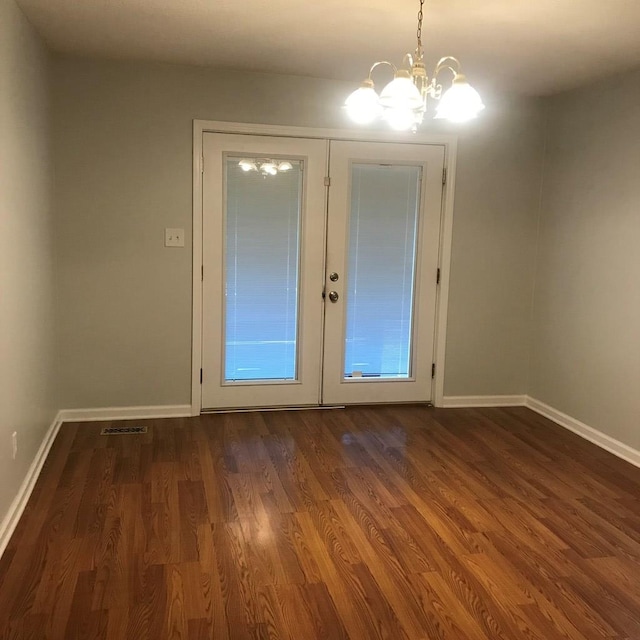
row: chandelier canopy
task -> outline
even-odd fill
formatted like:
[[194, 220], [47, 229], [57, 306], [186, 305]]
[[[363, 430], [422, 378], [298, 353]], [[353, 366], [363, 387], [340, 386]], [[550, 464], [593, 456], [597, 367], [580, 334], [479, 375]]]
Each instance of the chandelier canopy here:
[[[426, 72], [422, 42], [422, 29], [424, 0], [420, 0], [420, 6], [418, 14], [417, 45], [414, 56], [408, 54], [404, 55], [403, 67], [399, 69], [389, 61], [378, 61], [371, 66], [368, 76], [357, 90], [350, 94], [345, 103], [346, 110], [351, 119], [360, 124], [367, 124], [381, 118], [386, 121], [393, 129], [400, 130], [416, 129], [422, 123], [427, 107], [428, 98], [438, 101], [435, 115], [435, 119], [445, 119], [456, 122], [462, 122], [475, 118], [484, 107], [478, 92], [470, 86], [461, 70], [460, 62], [456, 58], [449, 56], [441, 58], [437, 64], [430, 79]], [[394, 73], [394, 79], [384, 87], [378, 96], [372, 77], [373, 70], [382, 65], [390, 66]], [[438, 81], [439, 75], [447, 70], [453, 73], [452, 85], [445, 91]]]

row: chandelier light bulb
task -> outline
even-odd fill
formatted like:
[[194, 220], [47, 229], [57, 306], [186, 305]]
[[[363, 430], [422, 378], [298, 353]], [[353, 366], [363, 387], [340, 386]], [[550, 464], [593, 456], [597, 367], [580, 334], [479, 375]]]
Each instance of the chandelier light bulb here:
[[268, 161], [261, 164], [260, 169], [263, 174], [268, 175], [275, 175], [278, 173], [278, 169], [276, 165], [272, 161]]
[[379, 101], [383, 108], [400, 109], [419, 109], [423, 103], [423, 98], [410, 76], [409, 72], [405, 70], [400, 70], [392, 81], [385, 86], [380, 95]]
[[293, 169], [293, 165], [290, 161], [286, 160], [277, 161], [270, 158], [252, 159], [243, 158], [237, 163], [243, 172], [259, 171], [263, 176], [272, 175], [272, 176], [276, 175], [280, 172], [286, 172]]
[[454, 122], [464, 122], [476, 118], [479, 112], [485, 108], [480, 96], [476, 90], [468, 84], [464, 75], [457, 73], [452, 85], [442, 96], [436, 110], [436, 119], [447, 119]]
[[345, 105], [349, 117], [358, 124], [368, 124], [372, 122], [382, 114], [382, 108], [379, 102], [379, 98], [373, 86], [373, 83], [369, 78], [363, 82], [361, 86], [348, 96]]
[[391, 127], [393, 129], [397, 131], [403, 131], [411, 129], [415, 122], [415, 117], [414, 110], [405, 107], [403, 108], [399, 108], [387, 109], [384, 116], [385, 120]]

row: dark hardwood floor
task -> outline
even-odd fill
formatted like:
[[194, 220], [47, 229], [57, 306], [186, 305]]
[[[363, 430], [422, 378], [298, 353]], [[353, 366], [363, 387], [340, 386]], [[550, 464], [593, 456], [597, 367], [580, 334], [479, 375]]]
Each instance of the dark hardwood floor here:
[[149, 427], [148, 434], [99, 436], [103, 422], [63, 425], [22, 519], [0, 563], [0, 637], [41, 640], [110, 638], [140, 640], [249, 638], [391, 640], [640, 639], [640, 471], [524, 408], [439, 410], [415, 406], [208, 415], [199, 418], [139, 421]]

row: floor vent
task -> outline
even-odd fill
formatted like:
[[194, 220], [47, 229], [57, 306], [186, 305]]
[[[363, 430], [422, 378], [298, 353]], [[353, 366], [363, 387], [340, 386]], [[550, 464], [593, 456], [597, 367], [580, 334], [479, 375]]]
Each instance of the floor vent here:
[[147, 433], [148, 428], [145, 426], [134, 426], [130, 427], [107, 427], [102, 429], [100, 435], [112, 435], [135, 434], [142, 434]]

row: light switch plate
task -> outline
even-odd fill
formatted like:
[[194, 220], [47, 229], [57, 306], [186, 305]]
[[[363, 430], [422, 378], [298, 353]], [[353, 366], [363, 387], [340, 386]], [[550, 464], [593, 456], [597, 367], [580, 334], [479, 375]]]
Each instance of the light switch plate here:
[[184, 229], [178, 228], [165, 228], [165, 247], [185, 247], [185, 238]]

